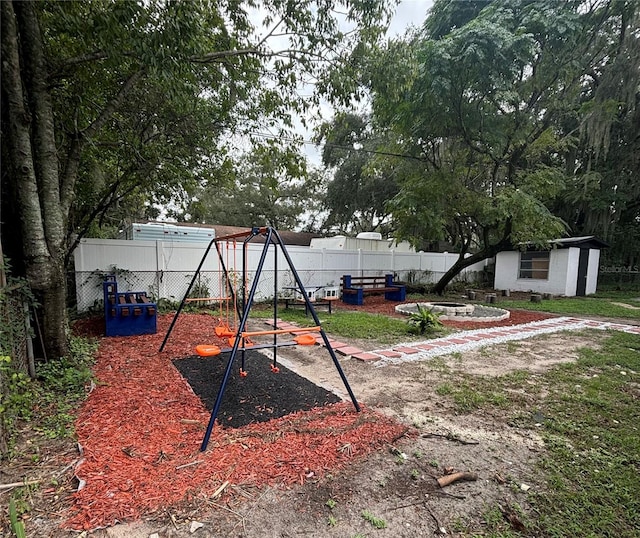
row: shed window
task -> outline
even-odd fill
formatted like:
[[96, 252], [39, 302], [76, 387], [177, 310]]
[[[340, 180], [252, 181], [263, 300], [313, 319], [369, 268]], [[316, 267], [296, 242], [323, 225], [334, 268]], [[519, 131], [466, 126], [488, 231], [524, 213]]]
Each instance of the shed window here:
[[530, 252], [522, 252], [520, 256], [519, 279], [548, 279], [549, 265], [549, 261], [550, 255], [549, 251], [534, 251]]

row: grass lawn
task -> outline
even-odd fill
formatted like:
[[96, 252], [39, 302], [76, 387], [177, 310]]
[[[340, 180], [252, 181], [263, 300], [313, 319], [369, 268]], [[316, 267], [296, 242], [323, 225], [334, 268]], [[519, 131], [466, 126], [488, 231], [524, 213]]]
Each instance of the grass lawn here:
[[[640, 522], [640, 384], [640, 336], [622, 333], [611, 333], [603, 342], [600, 350], [582, 349], [577, 362], [560, 365], [540, 376], [524, 371], [517, 371], [495, 378], [442, 371], [444, 382], [435, 389], [438, 394], [451, 399], [460, 415], [494, 408], [513, 409], [510, 424], [542, 434], [547, 451], [541, 456], [540, 467], [546, 479], [546, 490], [529, 494], [529, 501], [535, 513], [526, 520], [527, 532], [521, 534], [505, 526], [502, 518], [489, 535], [495, 538], [511, 538], [519, 536], [568, 537], [605, 537], [630, 538], [639, 536]], [[523, 401], [518, 391], [523, 385], [529, 395], [538, 394], [535, 403]]]
[[544, 424], [544, 433], [548, 453], [541, 463], [548, 481], [549, 491], [534, 498], [534, 504], [540, 511], [539, 525], [546, 536], [585, 536], [638, 537], [640, 526], [640, 409], [638, 405], [640, 394], [638, 382], [640, 375], [640, 337], [616, 332], [605, 341], [600, 351], [583, 350], [577, 363], [562, 366], [547, 374], [551, 393], [544, 403], [543, 414], [548, 417]]
[[[525, 536], [564, 537], [606, 537], [627, 538], [640, 537], [640, 336], [614, 332], [603, 336], [600, 350], [582, 349], [576, 362], [555, 367], [542, 375], [532, 376], [529, 372], [517, 371], [494, 379], [442, 370], [443, 381], [436, 389], [437, 394], [451, 399], [460, 415], [494, 407], [513, 411], [511, 422], [542, 435], [547, 449], [541, 457], [540, 466], [546, 480], [546, 489], [528, 494], [533, 511], [526, 522], [527, 530], [521, 533], [507, 527], [502, 517], [497, 518], [495, 526], [489, 525], [491, 508], [487, 512], [487, 532], [481, 535], [497, 538], [512, 538]], [[639, 294], [610, 293], [586, 298], [557, 298], [537, 303], [501, 297], [497, 307], [527, 309], [574, 316], [591, 315], [624, 319], [640, 319], [640, 310], [613, 304], [617, 302], [640, 307]], [[330, 333], [349, 338], [372, 338], [392, 342], [407, 336], [407, 322], [383, 316], [363, 313], [337, 312], [331, 315], [320, 313], [323, 325]], [[306, 325], [313, 323], [302, 312], [284, 309], [278, 314], [284, 319]], [[535, 404], [523, 401], [518, 391], [524, 383], [528, 394], [538, 394]], [[435, 299], [425, 296], [417, 300], [427, 301]]]
[[[526, 372], [515, 372], [497, 379], [466, 375], [446, 381], [435, 390], [441, 395], [449, 395], [460, 413], [468, 413], [486, 406], [521, 409], [523, 404], [513, 391], [526, 380], [528, 393], [535, 393], [534, 383], [550, 391], [538, 404], [536, 415], [545, 417], [540, 431], [534, 424], [531, 412], [517, 412], [513, 419], [521, 426], [535, 429], [543, 435], [547, 450], [540, 463], [547, 481], [547, 491], [530, 495], [530, 501], [538, 516], [526, 526], [538, 536], [553, 537], [611, 537], [630, 538], [640, 536], [640, 350], [640, 336], [613, 332], [598, 351], [583, 349], [576, 363], [558, 366], [535, 380]], [[606, 292], [589, 297], [557, 298], [536, 303], [500, 297], [498, 307], [517, 308], [577, 316], [599, 316], [626, 319], [640, 319], [640, 292]], [[510, 529], [498, 530], [491, 536], [505, 538], [522, 535]], [[630, 308], [614, 303], [623, 303], [637, 308]]]
[[[613, 298], [601, 297], [575, 297], [571, 298], [561, 298], [545, 300], [539, 303], [533, 303], [529, 301], [507, 300], [501, 301], [497, 306], [505, 308], [517, 308], [548, 312], [553, 313], [579, 316], [580, 315], [589, 315], [618, 318], [636, 319], [640, 319], [640, 300], [627, 297], [617, 297]], [[636, 309], [623, 306], [615, 303], [623, 303], [636, 307]]]
[[[498, 303], [487, 305], [508, 309], [512, 308], [547, 312], [556, 314], [580, 316], [581, 315], [611, 317], [625, 319], [640, 319], [640, 291], [606, 291], [585, 297], [557, 297], [537, 303], [533, 303], [528, 299], [519, 299], [515, 297], [506, 297], [498, 296]], [[450, 294], [443, 296], [410, 294], [408, 301], [423, 302], [445, 301], [464, 302], [460, 294]], [[623, 306], [615, 303], [622, 303], [629, 306]]]
[[[391, 317], [383, 315], [360, 312], [345, 312], [335, 311], [331, 314], [324, 312], [317, 312], [323, 327], [327, 333], [344, 338], [359, 339], [373, 339], [383, 344], [391, 344], [411, 338], [410, 326], [406, 320]], [[284, 321], [294, 322], [301, 326], [313, 326], [313, 320], [310, 316], [306, 316], [303, 309], [279, 309], [278, 317]], [[272, 317], [273, 313], [271, 307], [261, 308], [254, 308], [251, 313], [251, 317]], [[440, 332], [431, 332], [430, 336], [437, 336], [447, 333], [445, 328]]]

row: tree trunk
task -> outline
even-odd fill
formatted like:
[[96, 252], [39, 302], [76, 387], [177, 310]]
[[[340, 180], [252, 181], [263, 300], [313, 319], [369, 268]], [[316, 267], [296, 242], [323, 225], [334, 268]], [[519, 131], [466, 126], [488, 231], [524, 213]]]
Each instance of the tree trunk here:
[[440, 295], [443, 293], [446, 287], [463, 269], [486, 259], [493, 257], [498, 253], [506, 249], [511, 247], [511, 243], [510, 239], [511, 233], [511, 222], [509, 219], [505, 225], [505, 229], [501, 240], [494, 244], [490, 244], [480, 251], [464, 259], [464, 251], [455, 263], [443, 276], [435, 285], [431, 292]]
[[[7, 99], [6, 108], [8, 132], [6, 139], [12, 172], [8, 180], [14, 184], [15, 203], [20, 217], [20, 228], [26, 276], [33, 290], [41, 293], [44, 311], [43, 325], [44, 343], [48, 357], [59, 357], [67, 354], [68, 344], [66, 328], [66, 284], [64, 266], [64, 224], [57, 187], [57, 157], [48, 141], [52, 138], [42, 132], [54, 129], [50, 119], [50, 101], [46, 99], [30, 110], [25, 107], [25, 102], [32, 102], [42, 96], [44, 75], [41, 54], [41, 42], [19, 46], [20, 39], [40, 40], [41, 36], [32, 12], [33, 6], [26, 3], [19, 8], [23, 11], [20, 23], [30, 26], [22, 32], [19, 28], [13, 2], [1, 2], [2, 19], [2, 90]], [[21, 50], [27, 57], [30, 51], [35, 57], [20, 59]], [[29, 73], [23, 80], [22, 65]], [[44, 179], [38, 182], [38, 172]], [[34, 162], [39, 159], [37, 170]], [[36, 146], [31, 145], [34, 138]]]
[[68, 351], [68, 321], [66, 304], [67, 294], [66, 277], [64, 273], [63, 265], [60, 261], [55, 271], [56, 275], [52, 280], [52, 284], [42, 291], [43, 337], [47, 355], [47, 359], [57, 359], [64, 356]]

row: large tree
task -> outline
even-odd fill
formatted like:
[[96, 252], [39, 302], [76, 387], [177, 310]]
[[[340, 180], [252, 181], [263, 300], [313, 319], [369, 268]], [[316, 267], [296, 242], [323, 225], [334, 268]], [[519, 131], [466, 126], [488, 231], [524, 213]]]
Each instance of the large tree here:
[[385, 203], [398, 192], [395, 170], [391, 166], [381, 167], [373, 166], [376, 149], [382, 145], [382, 132], [374, 129], [368, 116], [342, 112], [336, 114], [332, 120], [321, 125], [316, 136], [316, 142], [323, 145], [322, 158], [323, 165], [333, 174], [327, 184], [324, 205], [328, 214], [323, 227], [329, 230], [351, 233], [366, 231], [379, 231], [384, 234], [388, 233], [390, 225], [390, 215]]
[[319, 185], [307, 175], [305, 158], [299, 152], [281, 146], [278, 141], [271, 141], [254, 147], [252, 151], [228, 163], [225, 181], [207, 181], [196, 191], [185, 212], [175, 215], [181, 220], [203, 223], [243, 226], [268, 224], [276, 228], [292, 230], [301, 226], [307, 207], [318, 195]]
[[566, 220], [576, 235], [598, 235], [611, 246], [602, 253], [606, 264], [625, 266], [637, 265], [640, 257], [640, 9], [637, 3], [619, 2], [613, 5], [601, 32], [594, 36], [594, 43], [600, 50], [600, 58], [584, 76], [577, 115], [564, 123], [564, 130], [579, 133], [579, 142], [566, 151], [566, 164], [570, 177], [565, 190], [555, 201], [554, 212]]
[[[373, 63], [369, 80], [377, 122], [396, 133], [395, 152], [408, 156], [413, 165], [404, 175], [401, 189], [390, 205], [399, 227], [399, 234], [416, 242], [445, 237], [457, 245], [461, 257], [434, 287], [438, 293], [464, 268], [521, 242], [531, 242], [541, 245], [564, 232], [565, 223], [550, 211], [552, 200], [562, 192], [573, 173], [566, 164], [570, 148], [579, 142], [580, 104], [585, 77], [610, 54], [616, 54], [614, 43], [620, 36], [620, 26], [609, 24], [621, 8], [637, 9], [631, 2], [604, 2], [598, 3], [515, 0], [465, 5], [447, 0], [438, 0], [419, 35], [392, 44]], [[389, 78], [391, 68], [397, 76]], [[575, 130], [565, 128], [573, 122]], [[464, 11], [456, 17], [456, 8]], [[461, 27], [451, 21], [462, 21]]]
[[132, 197], [151, 209], [155, 203], [184, 199], [204, 176], [214, 177], [224, 151], [221, 136], [252, 129], [292, 124], [292, 117], [312, 104], [298, 94], [300, 80], [322, 82], [322, 68], [345, 57], [345, 51], [363, 39], [375, 39], [380, 32], [374, 28], [387, 12], [388, 4], [374, 0], [337, 2], [329, 0], [295, 2], [276, 0], [263, 2], [161, 1], [27, 2], [1, 1], [2, 33], [2, 187], [3, 209], [2, 240], [15, 265], [23, 271], [42, 302], [44, 340], [49, 357], [59, 357], [67, 352], [66, 285], [65, 274], [75, 243], [109, 208]]

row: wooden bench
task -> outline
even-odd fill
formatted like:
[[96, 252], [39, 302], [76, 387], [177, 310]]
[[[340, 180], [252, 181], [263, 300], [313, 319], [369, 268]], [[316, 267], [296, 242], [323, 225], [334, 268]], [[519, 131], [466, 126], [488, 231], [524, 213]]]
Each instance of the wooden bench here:
[[379, 294], [384, 293], [385, 300], [394, 301], [404, 301], [406, 297], [406, 289], [405, 285], [394, 282], [392, 273], [381, 276], [361, 276], [343, 275], [341, 278], [341, 283], [342, 301], [349, 304], [360, 305], [364, 304], [364, 295], [369, 294]]

